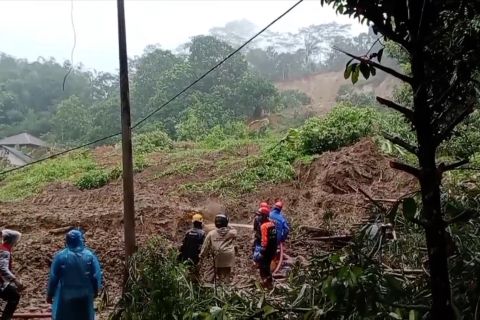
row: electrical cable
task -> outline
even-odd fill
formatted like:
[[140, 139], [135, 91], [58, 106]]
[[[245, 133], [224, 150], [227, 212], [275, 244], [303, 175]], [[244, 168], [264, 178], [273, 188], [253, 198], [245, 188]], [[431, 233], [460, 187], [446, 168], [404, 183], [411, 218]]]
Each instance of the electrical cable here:
[[70, 10], [71, 15], [70, 16], [73, 34], [73, 46], [71, 52], [70, 63], [71, 63], [70, 67], [68, 71], [65, 75], [63, 81], [62, 88], [64, 92], [65, 90], [65, 85], [67, 78], [71, 72], [72, 72], [74, 67], [74, 63], [73, 58], [77, 40], [76, 31], [74, 20], [74, 0], [71, 0], [71, 6]]
[[[150, 118], [156, 113], [165, 107], [203, 79], [209, 74], [224, 63], [241, 50], [260, 35], [290, 12], [305, 0], [299, 0], [292, 6], [249, 39], [243, 44], [228, 55], [218, 63], [182, 90], [176, 94], [166, 102], [136, 123], [131, 128], [132, 130], [138, 127]], [[119, 135], [123, 132], [118, 132], [102, 138], [100, 138], [95, 140], [81, 145], [49, 156], [29, 163], [22, 166], [17, 167], [0, 172], [0, 176], [12, 172], [17, 171], [24, 168], [68, 153], [80, 149], [114, 137]], [[72, 24], [74, 27], [73, 20], [73, 0], [72, 1]], [[74, 48], [75, 50], [76, 36], [74, 31]], [[68, 76], [68, 72], [64, 79]], [[72, 58], [73, 56], [73, 50], [72, 51]]]

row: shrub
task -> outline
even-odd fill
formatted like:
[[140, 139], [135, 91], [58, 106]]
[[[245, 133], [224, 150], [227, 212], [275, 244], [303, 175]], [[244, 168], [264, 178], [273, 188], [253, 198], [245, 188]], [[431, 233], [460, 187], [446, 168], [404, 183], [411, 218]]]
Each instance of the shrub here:
[[132, 140], [134, 152], [142, 154], [151, 152], [159, 150], [167, 150], [173, 148], [173, 142], [166, 133], [160, 130], [156, 130], [154, 131], [148, 132], [135, 135]]
[[372, 134], [377, 117], [376, 112], [370, 108], [355, 108], [348, 104], [340, 104], [331, 111], [326, 117], [320, 118], [312, 118], [306, 121], [305, 125], [300, 128], [296, 133], [297, 137], [300, 141], [299, 145], [303, 153], [308, 154], [319, 154], [328, 151], [332, 151], [354, 143], [363, 137]]
[[109, 173], [104, 170], [98, 169], [88, 171], [80, 176], [74, 183], [78, 188], [82, 190], [89, 189], [94, 189], [99, 188], [105, 185], [109, 182]]
[[207, 148], [213, 148], [224, 147], [231, 143], [233, 140], [238, 142], [238, 140], [247, 138], [248, 134], [247, 128], [245, 124], [241, 122], [230, 122], [222, 126], [218, 125], [214, 127], [206, 134], [201, 142], [201, 145]]

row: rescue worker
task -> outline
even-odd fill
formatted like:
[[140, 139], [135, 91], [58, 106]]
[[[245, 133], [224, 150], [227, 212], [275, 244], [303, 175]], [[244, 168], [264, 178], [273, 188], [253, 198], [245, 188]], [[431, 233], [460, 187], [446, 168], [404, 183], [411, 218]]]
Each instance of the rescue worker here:
[[215, 226], [216, 228], [208, 233], [203, 244], [200, 255], [200, 259], [205, 261], [206, 257], [211, 255], [213, 257], [214, 269], [214, 281], [218, 280], [222, 283], [230, 283], [232, 267], [234, 266], [236, 250], [235, 243], [237, 235], [237, 231], [234, 229], [228, 226], [229, 218], [224, 214], [218, 214], [215, 218]]
[[21, 234], [17, 231], [5, 229], [1, 232], [2, 238], [2, 242], [0, 246], [0, 298], [6, 302], [6, 305], [3, 311], [0, 320], [9, 320], [13, 318], [13, 315], [18, 305], [20, 298], [20, 293], [23, 289], [22, 283], [17, 279], [12, 270], [13, 264], [13, 260], [12, 253], [13, 247], [17, 244], [21, 237]]
[[203, 216], [197, 213], [193, 215], [192, 220], [193, 228], [192, 228], [186, 232], [182, 245], [180, 248], [180, 260], [187, 263], [191, 268], [191, 275], [194, 281], [198, 281], [199, 277], [199, 268], [198, 268], [200, 252], [205, 239], [205, 232], [203, 229]]
[[254, 233], [254, 239], [252, 249], [252, 254], [254, 255], [256, 251], [260, 250], [261, 242], [261, 231], [262, 215], [268, 215], [270, 211], [268, 207], [263, 205], [265, 203], [261, 203], [260, 208], [256, 211], [256, 215], [255, 215], [253, 227]]
[[263, 210], [267, 208], [260, 208], [258, 212], [259, 212], [259, 220], [261, 224], [260, 228], [261, 236], [260, 247], [257, 246], [254, 255], [254, 261], [259, 265], [260, 275], [263, 287], [269, 289], [273, 288], [273, 281], [271, 269], [271, 263], [276, 254], [277, 248], [277, 237], [275, 224], [269, 219], [269, 214], [268, 210]]
[[277, 237], [278, 243], [279, 245], [284, 243], [287, 239], [290, 231], [290, 227], [287, 220], [284, 215], [282, 211], [283, 207], [283, 202], [280, 200], [276, 200], [276, 201], [273, 208], [270, 212], [269, 216], [271, 221], [275, 223], [276, 228], [277, 232]]
[[56, 253], [52, 262], [47, 291], [47, 303], [53, 303], [52, 310], [52, 320], [95, 320], [94, 301], [95, 297], [97, 297], [102, 285], [102, 272], [100, 264], [95, 254], [85, 246], [84, 236], [81, 231], [77, 229], [73, 229], [66, 234], [66, 248]]

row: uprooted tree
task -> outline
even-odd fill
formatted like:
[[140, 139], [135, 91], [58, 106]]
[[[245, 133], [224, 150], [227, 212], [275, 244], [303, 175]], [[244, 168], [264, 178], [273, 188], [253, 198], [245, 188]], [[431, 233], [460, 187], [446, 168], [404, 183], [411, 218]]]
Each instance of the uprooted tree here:
[[447, 247], [448, 243], [448, 235], [446, 228], [449, 224], [459, 222], [468, 212], [463, 213], [451, 219], [446, 219], [445, 210], [442, 209], [441, 194], [442, 175], [447, 171], [455, 169], [467, 163], [469, 159], [460, 159], [451, 163], [440, 162], [437, 158], [437, 150], [442, 143], [450, 138], [456, 127], [472, 113], [478, 104], [478, 69], [480, 57], [480, 1], [428, 0], [399, 1], [395, 0], [322, 0], [322, 5], [326, 4], [333, 5], [337, 12], [358, 18], [361, 22], [368, 21], [375, 33], [385, 40], [394, 42], [406, 52], [411, 66], [411, 72], [402, 73], [381, 64], [383, 49], [363, 56], [357, 56], [347, 52], [343, 52], [352, 58], [346, 66], [345, 77], [351, 79], [354, 84], [361, 73], [365, 78], [375, 75], [377, 69], [382, 70], [409, 85], [413, 93], [413, 102], [411, 106], [405, 106], [377, 96], [378, 103], [401, 113], [412, 126], [416, 136], [416, 143], [408, 141], [387, 133], [385, 137], [415, 155], [419, 164], [415, 166], [406, 163], [392, 162], [391, 167], [407, 172], [418, 179], [421, 191], [421, 211], [412, 220], [424, 228], [428, 252], [432, 298], [431, 315], [432, 319], [454, 319], [454, 311], [449, 276]]

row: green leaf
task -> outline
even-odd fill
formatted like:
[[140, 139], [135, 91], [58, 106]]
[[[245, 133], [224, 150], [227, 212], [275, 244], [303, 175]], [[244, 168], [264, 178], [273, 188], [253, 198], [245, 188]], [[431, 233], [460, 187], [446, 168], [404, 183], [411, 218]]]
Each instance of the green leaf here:
[[353, 58], [349, 60], [346, 65], [346, 68], [352, 63], [354, 59]]
[[402, 319], [402, 317], [396, 313], [395, 312], [391, 312], [390, 311], [389, 316], [395, 319], [403, 320]]
[[417, 205], [415, 199], [410, 197], [411, 198], [405, 198], [403, 201], [403, 214], [407, 219], [412, 220], [415, 216], [417, 209]]
[[360, 68], [356, 67], [355, 68], [352, 72], [352, 77], [351, 75], [352, 82], [354, 85], [357, 81], [358, 82], [360, 72]]
[[347, 65], [345, 70], [344, 73], [344, 78], [347, 79], [349, 78], [351, 74], [353, 69], [353, 65]]
[[365, 79], [368, 79], [370, 76], [370, 70], [369, 66], [365, 63], [361, 63], [359, 67], [362, 74]]
[[379, 50], [377, 54], [377, 59], [380, 63], [383, 55], [383, 53], [384, 49], [383, 48]]

